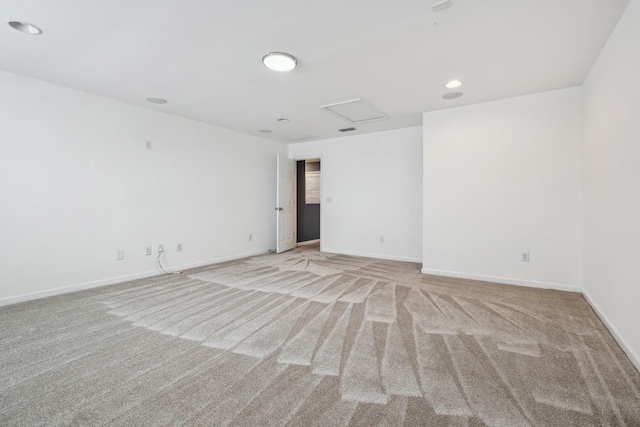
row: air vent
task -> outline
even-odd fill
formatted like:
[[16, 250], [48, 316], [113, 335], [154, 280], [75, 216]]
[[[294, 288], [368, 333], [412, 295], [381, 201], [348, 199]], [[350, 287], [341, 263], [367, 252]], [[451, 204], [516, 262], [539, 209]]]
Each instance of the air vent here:
[[450, 7], [452, 6], [452, 4], [451, 0], [444, 0], [436, 3], [431, 6], [431, 10], [435, 13]]
[[353, 123], [360, 123], [388, 119], [388, 117], [381, 111], [363, 99], [353, 99], [355, 100], [346, 101], [338, 103], [321, 106], [319, 108], [329, 111]]
[[353, 127], [350, 127], [348, 128], [339, 129], [340, 132], [347, 132], [354, 131], [357, 129]]

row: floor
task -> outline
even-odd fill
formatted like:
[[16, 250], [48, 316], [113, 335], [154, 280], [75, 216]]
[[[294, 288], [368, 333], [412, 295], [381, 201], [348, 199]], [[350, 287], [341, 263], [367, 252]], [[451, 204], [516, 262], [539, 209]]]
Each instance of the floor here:
[[94, 425], [375, 426], [548, 426], [640, 425], [640, 376], [580, 294], [422, 275], [417, 264], [321, 253], [315, 244], [281, 254], [269, 254], [191, 270], [179, 275], [164, 275], [0, 308], [0, 425]]

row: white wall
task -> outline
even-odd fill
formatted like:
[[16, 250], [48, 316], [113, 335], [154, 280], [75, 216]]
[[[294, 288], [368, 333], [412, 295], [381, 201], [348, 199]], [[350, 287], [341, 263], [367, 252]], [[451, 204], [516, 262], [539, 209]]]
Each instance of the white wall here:
[[[202, 264], [264, 251], [275, 246], [275, 159], [277, 154], [286, 154], [286, 145], [99, 97], [16, 75], [0, 72], [0, 219], [0, 259], [1, 265], [0, 304], [56, 293], [63, 288], [70, 290], [156, 274], [155, 253], [158, 243], [166, 245], [165, 263], [172, 268]], [[125, 260], [116, 262], [117, 250], [125, 250]], [[154, 246], [154, 256], [144, 256], [147, 245]], [[145, 150], [145, 139], [152, 139], [152, 150]], [[175, 247], [180, 241], [184, 250], [177, 254]], [[255, 237], [251, 243], [247, 237], [250, 233]]]
[[584, 137], [585, 261], [585, 293], [640, 370], [640, 125], [640, 56], [638, 48], [640, 39], [640, 0], [631, 0], [623, 16], [584, 83]]
[[[322, 157], [322, 175], [321, 240], [322, 250], [327, 252], [420, 262], [421, 258], [422, 212], [422, 127], [414, 127], [405, 129], [350, 136], [321, 141], [293, 144], [289, 146], [289, 156], [297, 159]], [[326, 198], [331, 198], [333, 203], [326, 203]], [[384, 236], [384, 243], [380, 243], [380, 236]]]
[[[581, 88], [571, 88], [562, 90], [425, 113], [423, 122], [424, 134], [424, 177], [423, 272], [433, 274], [568, 290], [580, 290], [582, 285], [581, 136]], [[521, 252], [530, 252], [530, 262], [521, 262]]]

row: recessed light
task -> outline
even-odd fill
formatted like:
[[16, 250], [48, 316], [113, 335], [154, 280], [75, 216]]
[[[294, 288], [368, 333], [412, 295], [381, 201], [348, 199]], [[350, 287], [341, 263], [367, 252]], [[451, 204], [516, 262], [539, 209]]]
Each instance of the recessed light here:
[[263, 56], [262, 61], [265, 66], [270, 69], [274, 71], [285, 72], [293, 70], [297, 66], [297, 61], [295, 57], [289, 54], [281, 52], [270, 52]]
[[162, 98], [152, 97], [147, 97], [146, 100], [147, 101], [151, 103], [158, 104], [167, 104], [167, 100]]
[[276, 120], [279, 122], [284, 123], [289, 122], [289, 119], [287, 118], [280, 118]]
[[34, 25], [25, 22], [15, 21], [11, 21], [10, 20], [9, 25], [15, 29], [27, 34], [32, 35], [38, 35], [42, 34], [42, 30]]
[[451, 89], [457, 88], [461, 86], [462, 86], [462, 82], [458, 80], [452, 80], [448, 82], [447, 82], [445, 86], [446, 88]]
[[450, 92], [452, 93], [447, 93], [443, 95], [442, 94], [442, 98], [446, 100], [450, 100], [459, 98], [463, 96], [463, 93], [461, 92]]
[[261, 133], [266, 133], [264, 134], [272, 133], [272, 131], [273, 130], [263, 129], [258, 131]]

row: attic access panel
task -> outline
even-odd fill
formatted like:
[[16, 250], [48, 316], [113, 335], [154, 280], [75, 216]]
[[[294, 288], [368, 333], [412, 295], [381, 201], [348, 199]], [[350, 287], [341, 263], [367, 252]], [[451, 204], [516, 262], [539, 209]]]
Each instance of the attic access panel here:
[[362, 99], [356, 99], [338, 103], [321, 106], [319, 108], [329, 111], [347, 120], [352, 123], [360, 123], [388, 119], [388, 117], [381, 111], [373, 105]]

